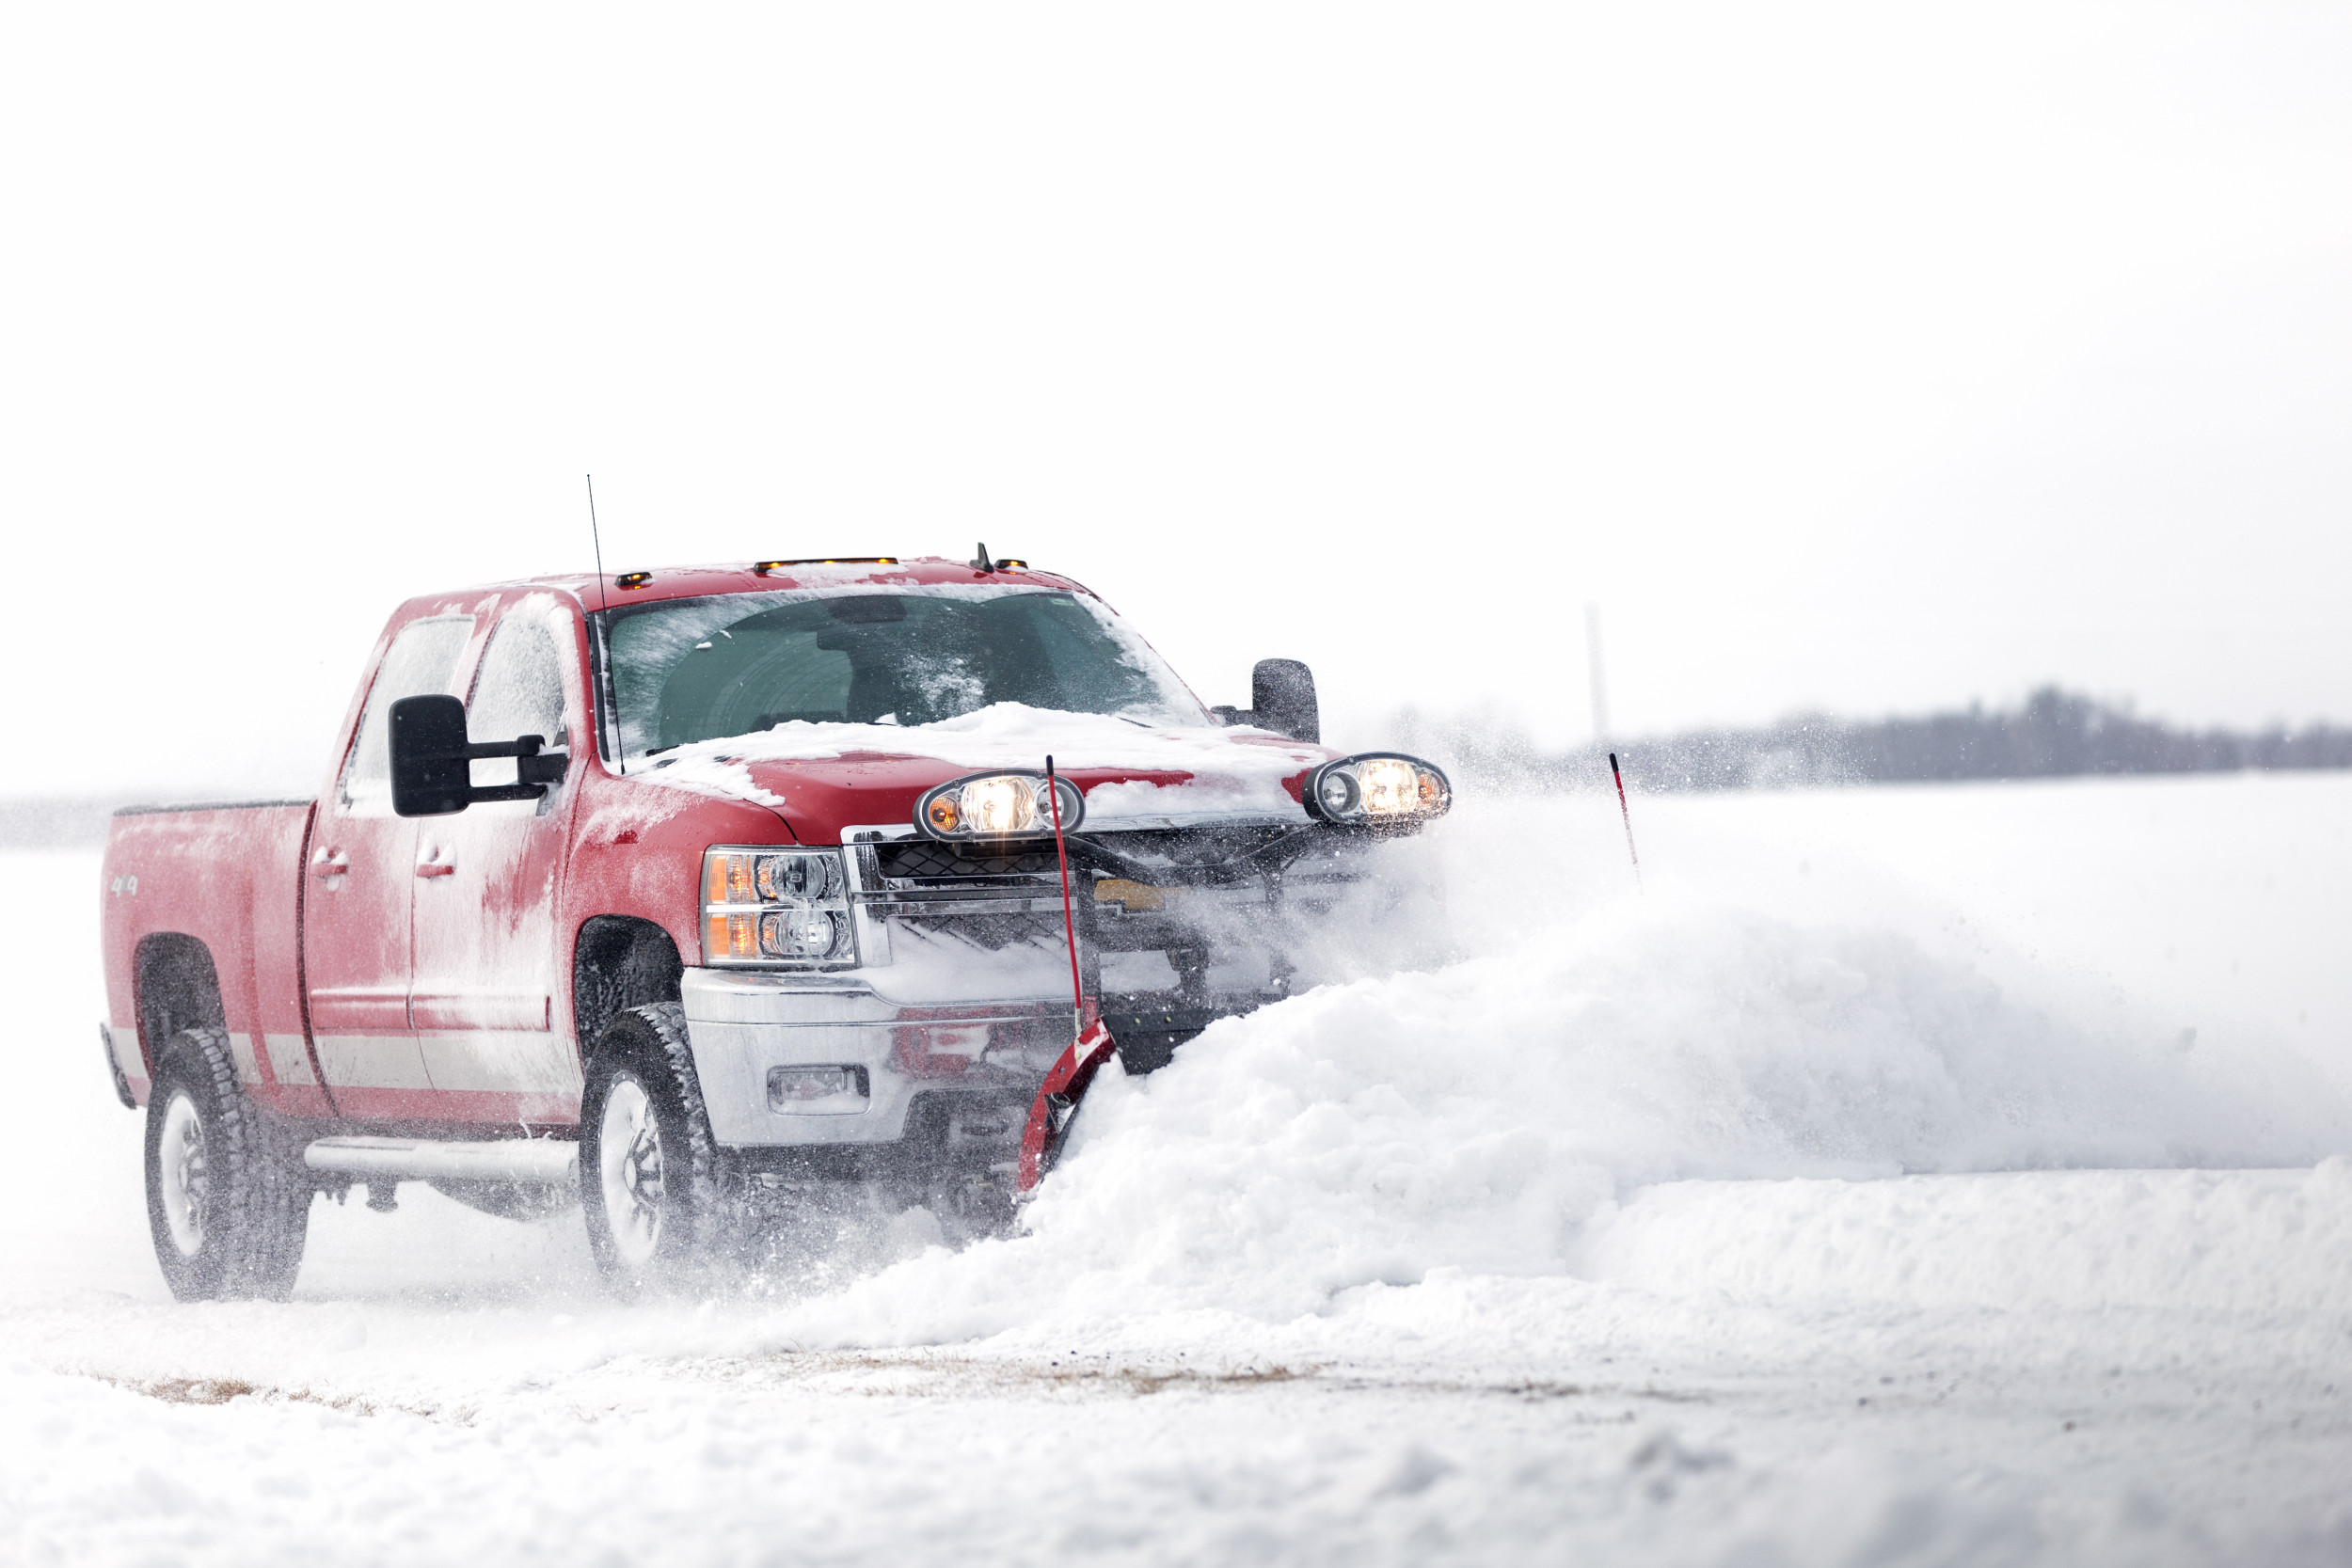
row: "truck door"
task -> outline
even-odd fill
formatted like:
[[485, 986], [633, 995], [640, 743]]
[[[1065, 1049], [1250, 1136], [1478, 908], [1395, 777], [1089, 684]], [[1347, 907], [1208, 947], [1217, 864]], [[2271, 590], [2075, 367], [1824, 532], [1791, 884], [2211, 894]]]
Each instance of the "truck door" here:
[[376, 673], [341, 777], [321, 804], [308, 864], [302, 938], [310, 1023], [325, 1082], [345, 1116], [396, 1117], [429, 1115], [431, 1085], [408, 1015], [413, 893], [418, 884], [417, 822], [393, 815], [386, 718], [392, 701], [405, 696], [447, 692], [473, 626], [471, 616], [441, 616], [413, 621], [393, 637]]
[[[541, 800], [481, 803], [449, 816], [421, 819], [418, 853], [410, 1012], [441, 1117], [482, 1121], [569, 1122], [577, 1117], [582, 1081], [577, 1052], [556, 1028], [559, 992], [567, 986], [555, 917], [579, 763], [572, 771]], [[549, 595], [533, 595], [507, 608], [481, 661], [469, 702], [469, 736], [477, 741], [506, 741], [530, 733], [544, 736], [551, 749], [570, 751], [571, 736], [583, 734], [585, 682], [576, 667], [577, 626], [564, 607]], [[513, 784], [515, 762], [494, 758], [471, 764], [477, 784]]]

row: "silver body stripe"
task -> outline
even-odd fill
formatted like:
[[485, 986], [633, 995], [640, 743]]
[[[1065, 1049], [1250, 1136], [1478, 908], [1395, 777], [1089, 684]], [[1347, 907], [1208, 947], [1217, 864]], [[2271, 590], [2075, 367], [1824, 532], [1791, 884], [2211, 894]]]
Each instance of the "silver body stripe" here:
[[321, 1036], [316, 1038], [320, 1061], [328, 1085], [337, 1088], [429, 1089], [433, 1086], [417, 1039], [413, 1037]]
[[284, 1034], [265, 1034], [263, 1037], [264, 1050], [278, 1082], [284, 1085], [311, 1085], [316, 1082], [302, 1036]]
[[426, 1070], [433, 1086], [441, 1090], [580, 1093], [584, 1082], [571, 1041], [544, 1030], [532, 1031], [482, 1031], [460, 1034], [428, 1034], [419, 1037]]

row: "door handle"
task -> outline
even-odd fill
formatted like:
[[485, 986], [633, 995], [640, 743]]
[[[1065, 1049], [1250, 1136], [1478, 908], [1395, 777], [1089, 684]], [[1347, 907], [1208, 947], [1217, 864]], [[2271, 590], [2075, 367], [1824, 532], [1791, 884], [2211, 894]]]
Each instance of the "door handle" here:
[[415, 873], [418, 878], [435, 878], [453, 875], [456, 868], [453, 863], [433, 862], [417, 863]]
[[349, 874], [349, 862], [339, 849], [321, 852], [311, 863], [311, 871], [313, 875], [324, 879], [329, 879]]

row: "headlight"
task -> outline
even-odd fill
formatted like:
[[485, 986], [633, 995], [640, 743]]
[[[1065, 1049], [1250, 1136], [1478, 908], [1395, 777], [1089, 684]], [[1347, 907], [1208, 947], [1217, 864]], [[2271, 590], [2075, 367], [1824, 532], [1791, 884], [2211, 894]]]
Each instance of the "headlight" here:
[[[966, 776], [933, 787], [918, 800], [914, 813], [915, 826], [932, 837], [950, 841], [1051, 834], [1054, 825], [1043, 773], [996, 772]], [[1075, 830], [1085, 812], [1081, 794], [1067, 778], [1056, 776], [1060, 806], [1060, 825], [1065, 832]]]
[[703, 951], [706, 965], [817, 964], [855, 962], [855, 951], [842, 854], [836, 849], [784, 850], [748, 847], [714, 847], [706, 851], [703, 872]]
[[1398, 753], [1365, 753], [1325, 764], [1310, 774], [1302, 796], [1310, 814], [1333, 823], [1400, 824], [1434, 819], [1451, 808], [1451, 788], [1445, 775], [1432, 764]]

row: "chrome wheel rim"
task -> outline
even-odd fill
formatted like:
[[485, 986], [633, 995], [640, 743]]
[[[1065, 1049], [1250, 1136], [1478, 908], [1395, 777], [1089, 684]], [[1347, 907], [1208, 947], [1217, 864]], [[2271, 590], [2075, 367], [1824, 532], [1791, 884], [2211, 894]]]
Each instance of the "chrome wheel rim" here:
[[623, 1263], [641, 1265], [652, 1256], [661, 1230], [663, 1203], [663, 1159], [659, 1130], [647, 1092], [635, 1078], [617, 1077], [608, 1093], [599, 1126], [599, 1176], [608, 1228], [615, 1252]]
[[161, 1202], [171, 1241], [183, 1258], [195, 1258], [204, 1242], [204, 1210], [210, 1188], [207, 1139], [202, 1118], [188, 1093], [176, 1091], [166, 1109], [158, 1153]]

